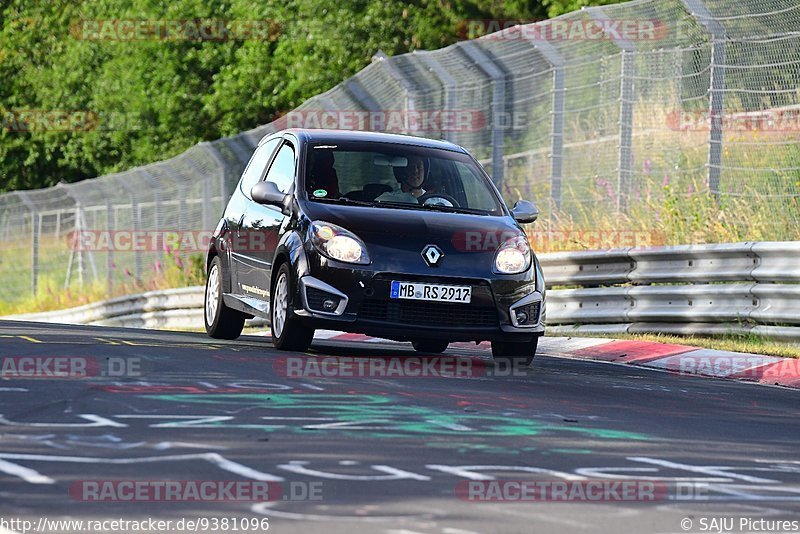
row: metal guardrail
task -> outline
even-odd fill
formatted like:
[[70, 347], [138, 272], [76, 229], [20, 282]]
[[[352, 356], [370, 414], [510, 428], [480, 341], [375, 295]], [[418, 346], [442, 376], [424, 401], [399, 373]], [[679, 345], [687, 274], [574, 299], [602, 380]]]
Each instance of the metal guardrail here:
[[[732, 244], [692, 245], [645, 249], [622, 249], [544, 254], [539, 257], [549, 288], [547, 298], [548, 331], [567, 334], [618, 333], [648, 333], [713, 335], [749, 333], [786, 340], [800, 340], [800, 242], [746, 242]], [[67, 310], [11, 316], [6, 319], [149, 328], [202, 328], [203, 286], [131, 295]]]
[[575, 286], [569, 289], [548, 291], [547, 316], [548, 330], [560, 333], [649, 333], [715, 335], [730, 334], [753, 334], [789, 341], [800, 341], [800, 242], [745, 242], [731, 244], [691, 245], [646, 249], [624, 249], [541, 255], [540, 260], [549, 286]]

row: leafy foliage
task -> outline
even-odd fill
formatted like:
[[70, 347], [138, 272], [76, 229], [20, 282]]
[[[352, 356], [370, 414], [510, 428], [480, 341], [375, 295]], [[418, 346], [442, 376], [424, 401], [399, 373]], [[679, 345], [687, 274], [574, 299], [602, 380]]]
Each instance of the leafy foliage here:
[[[261, 2], [252, 0], [93, 0], [79, 3], [72, 0], [7, 0], [0, 10], [0, 104], [4, 127], [0, 129], [0, 191], [45, 187], [62, 181], [72, 182], [174, 156], [199, 141], [220, 138], [271, 121], [316, 94], [326, 90], [366, 66], [379, 49], [392, 56], [415, 49], [435, 49], [455, 42], [465, 21], [490, 19], [513, 20], [540, 19], [578, 6], [575, 0], [508, 1], [490, 0], [417, 0], [397, 2], [366, 0]], [[232, 21], [270, 20], [280, 29], [270, 38], [220, 41], [82, 39], [75, 31], [82, 21], [111, 20], [180, 20], [197, 18]], [[87, 131], [15, 131], [7, 126], [21, 113], [35, 110], [97, 113], [101, 126]]]

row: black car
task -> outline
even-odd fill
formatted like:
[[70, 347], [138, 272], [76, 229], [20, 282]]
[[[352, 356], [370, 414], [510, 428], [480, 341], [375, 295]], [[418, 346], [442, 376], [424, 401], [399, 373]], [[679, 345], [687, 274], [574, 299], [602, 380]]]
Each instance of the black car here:
[[303, 352], [310, 345], [315, 329], [330, 329], [410, 342], [420, 352], [440, 353], [453, 341], [491, 341], [493, 357], [531, 362], [544, 329], [545, 285], [539, 264], [519, 223], [534, 222], [539, 212], [531, 202], [519, 201], [510, 211], [480, 164], [462, 148], [451, 143], [408, 136], [366, 132], [292, 129], [270, 134], [260, 141], [215, 231], [208, 250], [205, 313], [206, 331], [213, 338], [234, 339], [240, 335], [246, 318], [257, 316], [269, 318], [275, 347]]

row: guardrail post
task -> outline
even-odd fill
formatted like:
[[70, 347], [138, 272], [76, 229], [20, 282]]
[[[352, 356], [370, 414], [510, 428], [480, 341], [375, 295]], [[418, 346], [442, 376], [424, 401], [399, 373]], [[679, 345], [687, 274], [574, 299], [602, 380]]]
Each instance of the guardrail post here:
[[[434, 57], [429, 51], [414, 51], [412, 57], [416, 57], [423, 62], [427, 69], [437, 77], [441, 83], [443, 88], [443, 111], [450, 113], [454, 111], [456, 103], [456, 81], [450, 74]], [[452, 142], [455, 138], [454, 132], [449, 131], [442, 132], [444, 139]]]
[[561, 209], [561, 198], [563, 163], [563, 139], [565, 92], [565, 74], [564, 69], [565, 61], [562, 54], [547, 41], [540, 41], [529, 41], [541, 54], [553, 69], [552, 119], [551, 126], [551, 198], [555, 209], [551, 211], [551, 218], [555, 215], [555, 211]]
[[505, 75], [495, 63], [474, 42], [463, 42], [459, 49], [481, 70], [492, 80], [493, 93], [491, 106], [492, 112], [491, 122], [492, 142], [492, 180], [498, 188], [503, 179], [504, 135], [504, 128], [502, 122], [505, 115]]
[[621, 37], [612, 31], [608, 31], [607, 28], [614, 28], [614, 24], [609, 24], [610, 19], [601, 9], [596, 7], [585, 9], [595, 21], [600, 22], [601, 27], [608, 37], [621, 51], [619, 126], [617, 209], [622, 212], [627, 212], [631, 189], [633, 156], [632, 149], [633, 111], [635, 64], [635, 47], [632, 42]]
[[31, 214], [31, 250], [32, 272], [31, 282], [32, 294], [37, 295], [38, 285], [39, 241], [41, 229], [41, 218], [39, 211], [26, 193], [22, 191], [17, 191], [17, 194], [29, 210]]
[[718, 199], [721, 175], [722, 157], [722, 134], [724, 107], [725, 53], [726, 31], [720, 22], [716, 20], [700, 0], [681, 0], [694, 18], [712, 34], [712, 47], [710, 65], [709, 105], [710, 123], [708, 162], [708, 186], [711, 193]]

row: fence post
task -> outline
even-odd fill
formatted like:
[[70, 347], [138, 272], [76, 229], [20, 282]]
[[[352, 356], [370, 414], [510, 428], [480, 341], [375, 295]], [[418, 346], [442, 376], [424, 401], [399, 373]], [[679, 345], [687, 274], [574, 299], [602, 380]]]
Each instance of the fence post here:
[[[214, 223], [210, 220], [210, 205], [211, 201], [210, 184], [210, 175], [203, 171], [203, 170], [192, 157], [193, 150], [186, 152], [185, 162], [197, 175], [201, 180], [201, 192], [202, 196], [201, 213], [201, 223], [203, 232], [212, 232]], [[181, 183], [182, 191], [186, 189]], [[179, 224], [177, 229], [183, 229]]]
[[221, 171], [220, 174], [220, 190], [222, 210], [223, 210], [228, 201], [229, 195], [229, 191], [227, 185], [227, 179], [229, 172], [227, 164], [217, 148], [211, 142], [202, 142], [198, 145], [207, 151], [207, 152], [218, 165]]
[[153, 191], [155, 210], [155, 230], [162, 230], [161, 222], [162, 223], [161, 215], [162, 213], [161, 199], [161, 195], [160, 191], [164, 184], [159, 184], [159, 180], [144, 168], [140, 168], [138, 173], [143, 179], [146, 182], [150, 185]]
[[29, 210], [31, 214], [31, 236], [32, 240], [31, 249], [32, 271], [31, 286], [33, 295], [37, 295], [38, 285], [39, 241], [41, 229], [41, 217], [38, 210], [27, 194], [22, 191], [17, 191], [17, 194]]
[[489, 56], [474, 43], [467, 41], [459, 48], [470, 60], [492, 80], [493, 93], [491, 106], [492, 112], [491, 122], [492, 142], [492, 180], [498, 188], [503, 179], [504, 134], [502, 121], [505, 115], [505, 74], [489, 57]]
[[611, 41], [621, 50], [619, 119], [618, 176], [617, 210], [621, 212], [627, 212], [631, 189], [633, 156], [632, 149], [633, 111], [635, 64], [635, 47], [632, 42], [619, 36], [614, 30], [608, 30], [615, 27], [609, 18], [601, 9], [596, 7], [585, 9], [595, 21], [600, 22], [601, 27]]
[[[449, 114], [454, 112], [456, 101], [456, 81], [450, 74], [433, 56], [429, 51], [413, 51], [413, 57], [417, 57], [424, 63], [428, 70], [434, 74], [440, 81], [444, 90], [443, 99], [443, 111]], [[455, 138], [454, 132], [448, 130], [441, 133], [444, 139], [452, 142]]]
[[[131, 201], [131, 209], [134, 235], [139, 235], [141, 230], [141, 214], [138, 200], [137, 193], [127, 181], [123, 179], [118, 182], [129, 194]], [[135, 260], [135, 277], [137, 282], [141, 282], [142, 276], [142, 259], [140, 247], [134, 247]]]
[[[374, 99], [355, 76], [344, 82], [344, 89], [367, 111], [376, 113], [381, 111], [381, 105]], [[371, 125], [373, 121], [369, 120], [366, 124]]]
[[562, 54], [546, 40], [539, 41], [529, 41], [541, 54], [553, 69], [552, 121], [551, 126], [551, 197], [555, 210], [551, 210], [551, 218], [555, 212], [561, 208], [561, 197], [563, 166], [563, 138], [565, 95], [565, 74], [564, 69], [565, 61]]
[[723, 130], [725, 62], [725, 52], [726, 32], [721, 23], [717, 21], [700, 0], [681, 0], [691, 14], [712, 36], [712, 47], [710, 65], [709, 107], [710, 117], [709, 149], [708, 156], [708, 186], [711, 193], [718, 199], [721, 178]]
[[[106, 265], [107, 271], [107, 290], [110, 297], [113, 291], [113, 277], [115, 268], [114, 261], [114, 247], [112, 246], [108, 248]], [[106, 202], [106, 210], [107, 228], [110, 236], [114, 237], [115, 231], [115, 213], [113, 205], [111, 201], [112, 196], [108, 194]]]
[[405, 114], [404, 121], [404, 132], [409, 133], [414, 132], [409, 127], [409, 119], [410, 115], [416, 108], [414, 98], [415, 88], [412, 82], [393, 64], [391, 59], [383, 52], [379, 50], [372, 58], [373, 62], [377, 62], [384, 67], [390, 76], [399, 84], [403, 91], [404, 97], [404, 110]]

